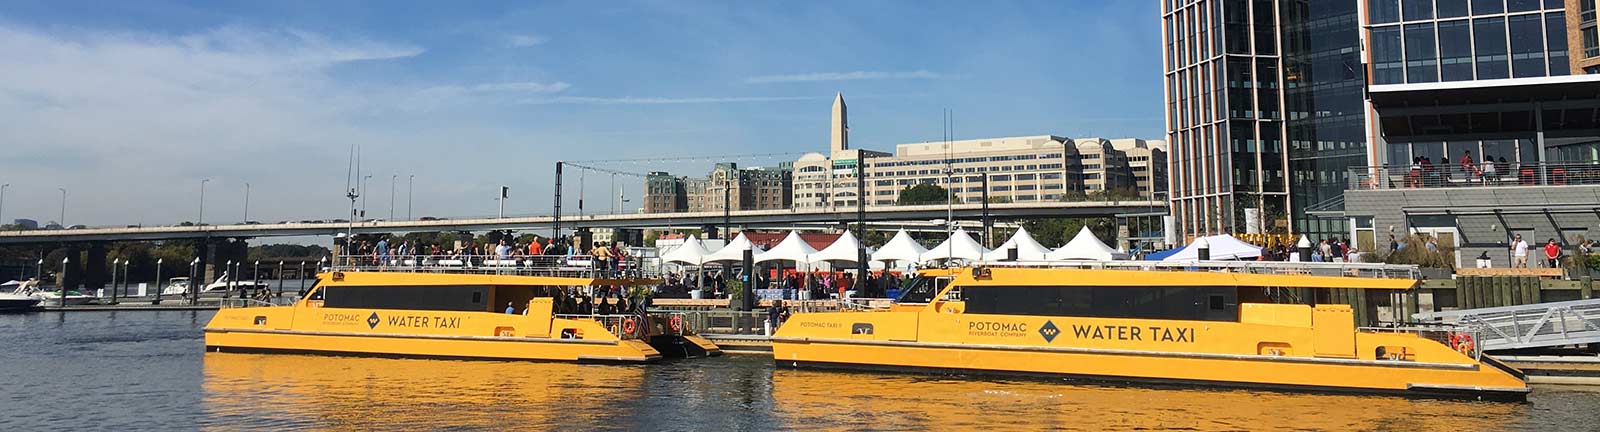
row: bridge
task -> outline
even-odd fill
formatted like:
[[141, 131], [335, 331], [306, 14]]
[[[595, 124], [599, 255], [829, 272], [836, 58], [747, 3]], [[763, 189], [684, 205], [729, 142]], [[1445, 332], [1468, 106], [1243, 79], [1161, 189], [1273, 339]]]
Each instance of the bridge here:
[[[529, 230], [565, 228], [657, 228], [684, 227], [701, 228], [729, 224], [742, 227], [791, 226], [802, 224], [828, 225], [855, 222], [855, 208], [813, 210], [782, 209], [721, 212], [611, 214], [555, 217], [551, 216], [397, 221], [212, 225], [9, 231], [0, 233], [0, 244], [32, 244], [226, 238], [234, 239], [292, 236], [329, 236], [349, 232], [357, 234], [451, 231]], [[1088, 202], [998, 203], [985, 205], [973, 204], [866, 207], [865, 218], [867, 222], [925, 221], [950, 217], [959, 220], [976, 220], [986, 214], [995, 219], [1054, 217], [1112, 217], [1120, 215], [1166, 213], [1166, 201], [1107, 201]]]

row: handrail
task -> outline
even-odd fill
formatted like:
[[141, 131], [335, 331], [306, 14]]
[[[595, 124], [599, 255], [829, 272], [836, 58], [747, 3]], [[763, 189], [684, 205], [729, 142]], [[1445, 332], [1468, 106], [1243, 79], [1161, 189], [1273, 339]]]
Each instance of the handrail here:
[[219, 307], [224, 309], [235, 308], [258, 307], [273, 307], [278, 306], [272, 302], [249, 298], [224, 298], [220, 300]]
[[1390, 327], [1359, 327], [1358, 331], [1373, 333], [1398, 333], [1413, 334], [1443, 344], [1476, 360], [1481, 359], [1484, 349], [1484, 337], [1489, 332], [1484, 326], [1475, 325], [1440, 323], [1420, 323], [1410, 325]]
[[1306, 275], [1421, 280], [1419, 266], [1373, 263], [1247, 261], [1222, 261], [1218, 260], [1198, 261], [1053, 261], [981, 261], [968, 263], [968, 266], [1035, 268], [1092, 269], [1148, 271], [1229, 272], [1258, 274]]
[[1423, 164], [1360, 166], [1349, 168], [1349, 189], [1371, 190], [1380, 189], [1419, 189], [1459, 187], [1552, 186], [1600, 184], [1600, 161], [1541, 161], [1496, 163], [1491, 166], [1474, 159], [1469, 166], [1463, 166], [1452, 159], [1448, 164]]
[[626, 278], [637, 279], [654, 278], [654, 274], [638, 265], [638, 260], [610, 260], [603, 263], [588, 255], [524, 255], [490, 256], [457, 254], [447, 255], [386, 255], [366, 254], [337, 256], [333, 260], [326, 270], [348, 272], [413, 272], [514, 275], [589, 278]]

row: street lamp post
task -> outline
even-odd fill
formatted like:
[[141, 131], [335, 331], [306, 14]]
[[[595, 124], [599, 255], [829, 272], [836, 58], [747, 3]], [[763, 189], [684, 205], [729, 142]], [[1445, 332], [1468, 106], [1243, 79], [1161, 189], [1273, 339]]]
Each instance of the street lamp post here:
[[391, 176], [391, 194], [389, 202], [390, 206], [389, 216], [389, 220], [394, 220], [395, 206], [395, 187], [398, 176], [397, 174]]
[[162, 300], [162, 292], [165, 288], [160, 283], [162, 266], [164, 262], [164, 258], [158, 258], [156, 269], [154, 285], [156, 294], [155, 298], [152, 302], [153, 305], [159, 305]]
[[305, 286], [304, 269], [305, 261], [303, 260], [299, 262], [296, 275], [299, 280], [299, 288], [297, 297], [304, 295], [305, 291]]
[[203, 178], [200, 185], [199, 208], [199, 213], [197, 217], [196, 226], [202, 226], [203, 223], [205, 192], [205, 185], [209, 182], [210, 178]]
[[408, 175], [408, 195], [407, 216], [406, 220], [412, 220], [413, 216], [412, 209], [414, 182], [415, 175]]
[[259, 287], [259, 269], [260, 261], [256, 260], [253, 265], [252, 272], [252, 283], [250, 287], [253, 290]]
[[245, 184], [244, 206], [243, 215], [243, 220], [240, 222], [247, 222], [251, 219], [248, 216], [249, 211], [249, 207], [251, 188], [251, 184], [247, 182]]

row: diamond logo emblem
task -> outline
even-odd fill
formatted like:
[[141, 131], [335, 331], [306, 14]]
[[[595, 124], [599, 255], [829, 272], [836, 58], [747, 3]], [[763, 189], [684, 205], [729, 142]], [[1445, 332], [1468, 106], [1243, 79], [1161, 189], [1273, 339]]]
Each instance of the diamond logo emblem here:
[[1053, 339], [1061, 333], [1060, 329], [1053, 324], [1053, 322], [1047, 320], [1045, 324], [1039, 328], [1038, 332], [1047, 342], [1053, 342]]
[[380, 323], [380, 319], [378, 315], [374, 311], [367, 320], [369, 327], [374, 329]]

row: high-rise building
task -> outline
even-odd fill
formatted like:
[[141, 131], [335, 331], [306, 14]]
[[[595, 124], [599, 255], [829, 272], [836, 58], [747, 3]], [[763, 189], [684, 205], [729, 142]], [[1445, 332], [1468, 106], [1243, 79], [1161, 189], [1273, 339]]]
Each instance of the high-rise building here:
[[[1169, 191], [1177, 238], [1223, 232], [1249, 232], [1286, 229], [1293, 219], [1286, 173], [1289, 165], [1284, 100], [1283, 6], [1284, 0], [1208, 0], [1188, 1], [1162, 0], [1164, 85], [1165, 89], [1167, 140], [1170, 150]], [[1259, 224], [1245, 224], [1246, 214], [1260, 211]]]

